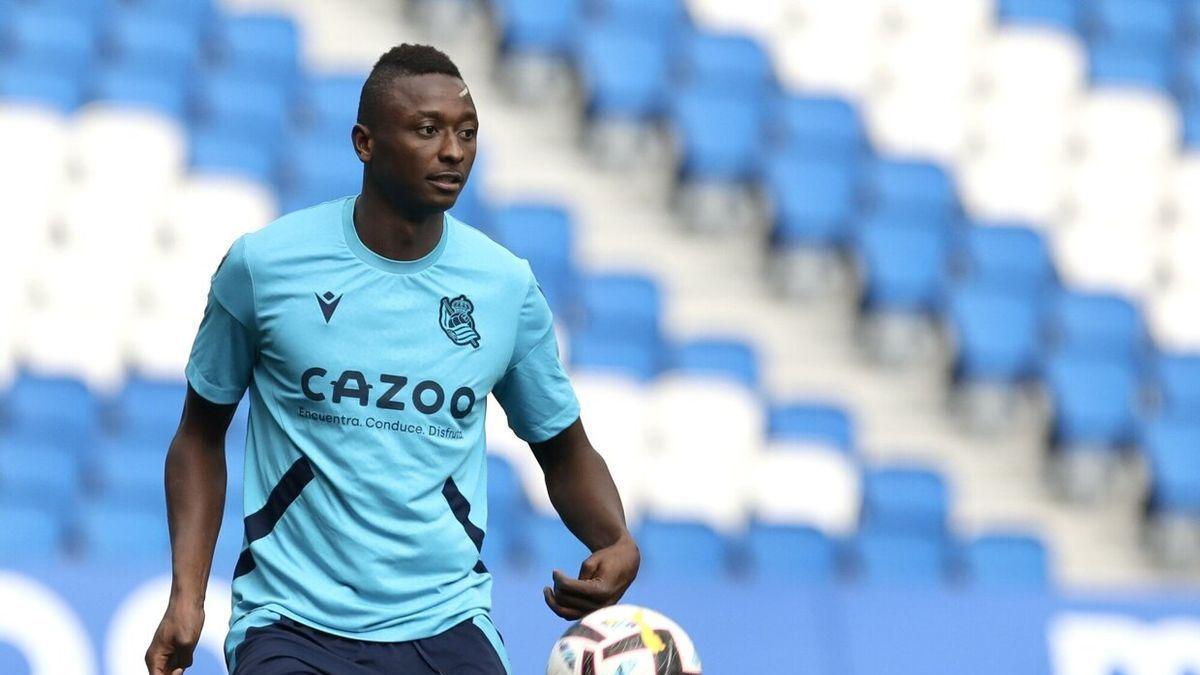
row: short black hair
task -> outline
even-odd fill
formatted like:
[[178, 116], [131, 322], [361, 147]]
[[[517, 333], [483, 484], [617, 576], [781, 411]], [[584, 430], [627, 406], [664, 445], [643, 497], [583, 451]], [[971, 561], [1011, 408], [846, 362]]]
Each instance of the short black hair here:
[[462, 79], [459, 69], [446, 54], [432, 46], [406, 43], [392, 48], [381, 56], [372, 69], [362, 88], [358, 112], [358, 123], [369, 125], [374, 121], [374, 115], [392, 82], [398, 77], [432, 74], [442, 74]]

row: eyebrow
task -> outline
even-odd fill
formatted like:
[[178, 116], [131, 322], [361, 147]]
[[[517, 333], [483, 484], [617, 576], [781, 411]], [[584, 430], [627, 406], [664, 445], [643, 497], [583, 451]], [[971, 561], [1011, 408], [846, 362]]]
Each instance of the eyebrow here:
[[[444, 116], [442, 112], [434, 110], [419, 110], [415, 113], [422, 118], [426, 117], [441, 120]], [[477, 116], [474, 110], [468, 110], [464, 115], [465, 118], [472, 120], [476, 120]]]

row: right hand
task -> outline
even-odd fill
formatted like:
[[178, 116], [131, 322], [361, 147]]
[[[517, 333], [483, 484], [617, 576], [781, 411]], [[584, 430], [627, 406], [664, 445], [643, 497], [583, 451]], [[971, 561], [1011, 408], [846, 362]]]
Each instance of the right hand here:
[[185, 669], [192, 665], [194, 651], [197, 645], [204, 622], [204, 611], [202, 606], [182, 607], [171, 603], [161, 621], [145, 656], [145, 660], [149, 675], [183, 675]]

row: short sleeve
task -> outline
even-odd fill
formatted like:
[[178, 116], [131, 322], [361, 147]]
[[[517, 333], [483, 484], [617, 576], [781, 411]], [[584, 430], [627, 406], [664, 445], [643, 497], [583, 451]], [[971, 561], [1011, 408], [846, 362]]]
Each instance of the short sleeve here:
[[530, 443], [542, 442], [555, 436], [579, 418], [580, 409], [576, 396], [559, 356], [551, 311], [531, 272], [529, 288], [520, 313], [518, 332], [512, 359], [506, 372], [493, 389], [493, 394], [504, 409], [510, 426], [518, 437]]
[[249, 385], [257, 353], [257, 334], [252, 284], [244, 254], [244, 242], [240, 238], [231, 248], [213, 276], [205, 312], [194, 342], [185, 372], [188, 382], [197, 393], [207, 400], [221, 404], [237, 403]]

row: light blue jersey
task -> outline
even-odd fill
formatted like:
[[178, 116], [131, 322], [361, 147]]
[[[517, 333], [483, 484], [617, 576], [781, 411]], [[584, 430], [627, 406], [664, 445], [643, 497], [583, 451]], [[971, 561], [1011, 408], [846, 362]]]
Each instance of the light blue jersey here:
[[470, 227], [447, 215], [437, 248], [419, 261], [394, 261], [375, 254], [360, 241], [354, 226], [352, 196], [293, 213], [237, 240], [214, 275], [208, 303], [185, 373], [192, 388], [209, 401], [231, 405], [250, 389], [244, 501], [246, 542], [233, 581], [233, 613], [226, 651], [231, 668], [234, 651], [248, 628], [270, 623], [281, 615], [330, 633], [363, 640], [404, 641], [430, 637], [468, 619], [490, 627], [491, 578], [479, 557], [487, 521], [484, 421], [487, 395], [494, 392], [516, 434], [527, 442], [547, 441], [578, 419], [579, 405], [558, 357], [551, 314], [527, 263]]

